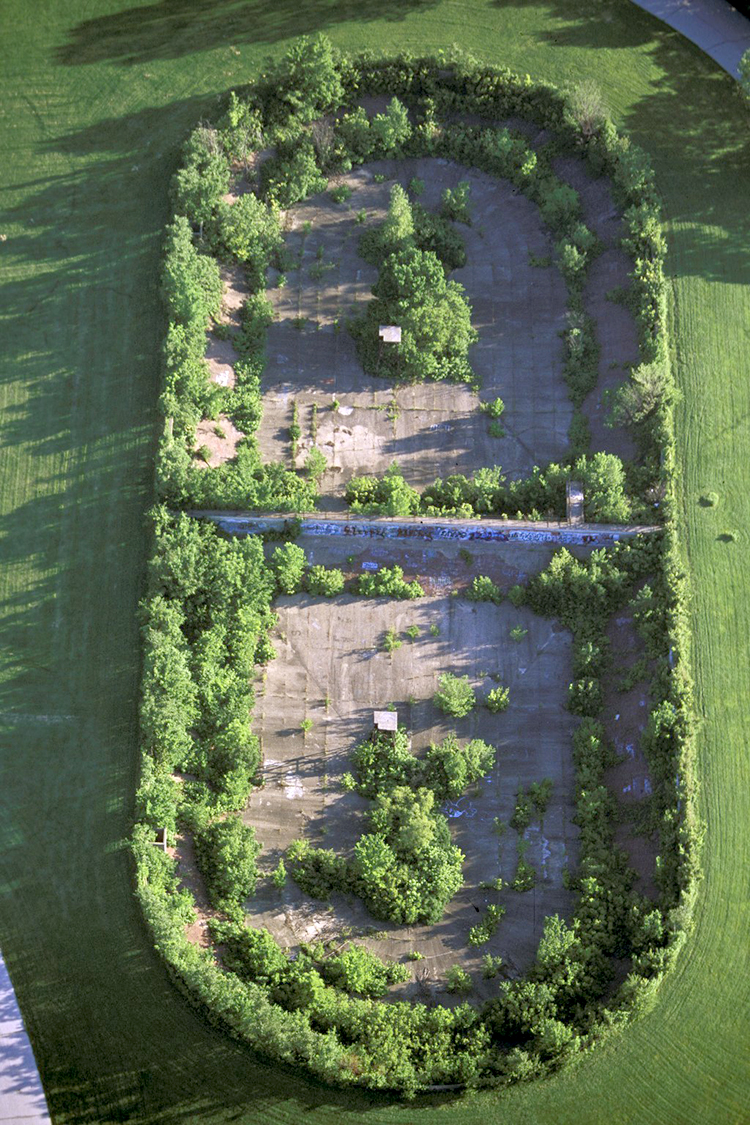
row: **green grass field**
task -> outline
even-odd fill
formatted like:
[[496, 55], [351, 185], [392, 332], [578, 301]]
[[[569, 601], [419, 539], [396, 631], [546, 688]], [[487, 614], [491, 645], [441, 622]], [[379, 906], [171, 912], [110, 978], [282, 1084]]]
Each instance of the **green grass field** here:
[[[747, 204], [750, 163], [750, 116], [730, 80], [694, 48], [624, 0], [582, 5], [571, 0], [377, 0], [370, 5], [321, 0], [306, 3], [168, 0], [125, 8], [110, 0], [4, 0], [0, 77], [0, 253], [3, 259], [0, 512], [3, 533], [0, 602], [2, 773], [0, 777], [0, 940], [29, 1027], [54, 1119], [64, 1122], [332, 1122], [473, 1122], [479, 1117], [502, 1124], [742, 1122], [750, 1118], [747, 955], [750, 769], [746, 730], [750, 571], [745, 562], [750, 511], [750, 221]], [[677, 374], [683, 397], [678, 412], [683, 528], [694, 585], [695, 669], [700, 709], [701, 810], [708, 826], [696, 930], [652, 1013], [579, 1065], [544, 1083], [455, 1104], [436, 1100], [404, 1107], [377, 1098], [332, 1092], [258, 1063], [244, 1050], [204, 1024], [176, 992], [152, 950], [132, 892], [125, 838], [131, 827], [136, 758], [137, 610], [146, 548], [143, 513], [149, 502], [162, 324], [157, 295], [160, 232], [167, 217], [167, 186], [178, 144], [190, 125], [291, 35], [323, 29], [342, 47], [433, 50], [457, 41], [490, 60], [561, 83], [593, 75], [605, 91], [614, 116], [653, 157], [668, 214]], [[721, 495], [714, 509], [697, 504], [707, 489]]]

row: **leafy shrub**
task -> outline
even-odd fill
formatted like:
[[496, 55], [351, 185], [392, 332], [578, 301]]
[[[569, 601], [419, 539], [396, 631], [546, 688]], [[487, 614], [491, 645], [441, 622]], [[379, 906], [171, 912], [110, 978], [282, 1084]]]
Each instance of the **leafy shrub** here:
[[492, 979], [497, 976], [503, 964], [502, 957], [485, 954], [482, 960], [483, 969], [482, 970], [482, 975], [484, 979]]
[[288, 968], [289, 960], [286, 954], [267, 930], [249, 928], [243, 924], [237, 924], [212, 921], [211, 930], [214, 938], [222, 943], [224, 947], [223, 958], [226, 968], [235, 973], [242, 979], [264, 984], [275, 984], [280, 980]]
[[500, 686], [490, 690], [484, 701], [486, 707], [491, 713], [496, 714], [506, 711], [509, 705], [509, 688]]
[[581, 679], [573, 682], [569, 685], [568, 692], [567, 707], [575, 715], [595, 717], [601, 712], [603, 705], [603, 697], [601, 685], [598, 680], [590, 679]]
[[553, 786], [553, 782], [549, 777], [542, 780], [544, 781], [531, 783], [528, 790], [528, 796], [536, 808], [539, 815], [543, 816], [547, 809], [552, 792]]
[[459, 677], [449, 673], [444, 673], [439, 678], [438, 689], [433, 697], [434, 704], [445, 714], [459, 718], [466, 717], [474, 707], [476, 702], [475, 693], [469, 682], [468, 676]]
[[530, 824], [532, 803], [530, 798], [526, 793], [522, 786], [517, 794], [514, 810], [509, 823], [518, 833], [523, 833]]
[[412, 515], [419, 511], [420, 497], [414, 488], [407, 484], [398, 465], [394, 462], [382, 477], [352, 477], [345, 487], [345, 498], [352, 511], [373, 514], [396, 516]]
[[468, 181], [460, 181], [455, 189], [446, 188], [442, 194], [441, 211], [444, 217], [454, 221], [470, 224], [471, 218], [468, 202], [470, 193], [470, 185]]
[[296, 593], [301, 589], [303, 576], [307, 561], [304, 550], [296, 544], [289, 542], [276, 548], [273, 552], [271, 560], [271, 566], [274, 573], [279, 590], [283, 593], [289, 595]]
[[254, 829], [243, 823], [239, 817], [233, 816], [225, 820], [215, 822], [196, 835], [196, 855], [199, 867], [204, 878], [211, 905], [230, 914], [239, 912], [245, 899], [254, 892], [259, 875], [255, 860], [262, 847], [256, 841]]
[[499, 587], [487, 576], [475, 576], [467, 590], [465, 595], [469, 600], [476, 601], [490, 601], [497, 605], [502, 601], [502, 594]]
[[383, 641], [383, 647], [389, 654], [401, 647], [403, 642], [401, 640], [396, 630], [392, 628], [386, 631]]
[[464, 240], [456, 228], [442, 217], [426, 210], [418, 204], [413, 204], [412, 210], [414, 229], [414, 242], [418, 249], [435, 254], [447, 272], [464, 267], [467, 261]]
[[392, 733], [374, 731], [370, 738], [359, 744], [352, 753], [352, 760], [357, 772], [357, 788], [361, 795], [372, 800], [379, 793], [407, 783], [416, 776], [417, 764], [408, 747], [408, 736], [402, 728]]
[[222, 293], [222, 285], [217, 262], [196, 250], [193, 244], [192, 234], [188, 220], [179, 215], [167, 229], [164, 264], [162, 276], [162, 290], [171, 318], [185, 325], [196, 324], [205, 329], [208, 317], [219, 311]]
[[336, 568], [327, 568], [321, 565], [315, 565], [310, 567], [305, 577], [305, 588], [313, 596], [335, 597], [344, 591], [345, 580], [342, 571]]
[[352, 188], [347, 183], [342, 183], [332, 190], [330, 194], [332, 200], [337, 203], [344, 203], [352, 196]]
[[430, 745], [425, 761], [424, 782], [435, 794], [439, 801], [458, 800], [469, 785], [490, 772], [494, 764], [496, 750], [491, 746], [478, 739], [472, 740], [461, 748], [455, 735], [449, 735], [442, 743]]
[[318, 968], [326, 982], [337, 988], [369, 998], [379, 998], [385, 995], [390, 985], [408, 979], [409, 973], [406, 967], [391, 961], [385, 962], [364, 947], [354, 945], [345, 951], [325, 961]]
[[396, 787], [388, 793], [378, 794], [370, 817], [371, 831], [362, 836], [355, 846], [352, 864], [359, 894], [373, 915], [402, 924], [429, 923], [437, 921], [442, 915], [445, 905], [462, 884], [463, 855], [451, 842], [446, 819], [434, 811], [434, 795], [430, 790]]
[[505, 408], [504, 401], [499, 397], [495, 398], [495, 399], [482, 404], [482, 410], [486, 413], [493, 419], [499, 419], [503, 413]]
[[287, 848], [287, 861], [289, 874], [302, 889], [313, 898], [326, 899], [333, 891], [345, 891], [352, 887], [346, 861], [331, 850], [314, 848], [305, 840], [296, 840]]
[[376, 572], [361, 574], [356, 583], [356, 591], [360, 596], [383, 597], [389, 597], [399, 599], [413, 599], [424, 595], [424, 590], [417, 579], [407, 583], [404, 579], [402, 567], [394, 566], [390, 568], [385, 567]]
[[536, 883], [536, 873], [532, 865], [522, 855], [519, 859], [514, 879], [511, 885], [513, 890], [522, 893], [532, 889]]
[[270, 204], [276, 204], [283, 208], [287, 208], [310, 195], [324, 191], [327, 185], [327, 179], [320, 172], [312, 139], [306, 136], [297, 140], [280, 144], [277, 149], [277, 155], [269, 160], [262, 166], [261, 175], [265, 197]]
[[502, 918], [506, 912], [506, 907], [497, 905], [491, 904], [486, 909], [484, 917], [481, 922], [472, 927], [469, 932], [468, 941], [469, 945], [476, 946], [486, 943], [494, 935]]
[[246, 264], [250, 271], [249, 279], [254, 287], [262, 287], [266, 268], [272, 256], [281, 246], [283, 241], [277, 208], [265, 204], [251, 192], [240, 197], [232, 204], [220, 203], [217, 210], [216, 231], [215, 239], [221, 254]]
[[[473, 374], [467, 360], [468, 347], [478, 338], [470, 322], [470, 310], [457, 283], [447, 281], [439, 258], [435, 252], [419, 248], [414, 213], [403, 189], [396, 184], [392, 191], [388, 216], [380, 228], [363, 236], [360, 249], [366, 259], [379, 263], [379, 276], [365, 313], [351, 325], [361, 361], [368, 372], [410, 382], [445, 379], [472, 382]], [[447, 233], [420, 211], [419, 216], [423, 237], [437, 241], [451, 257], [455, 257], [455, 241], [448, 238]], [[382, 348], [377, 329], [383, 324], [395, 324], [401, 326], [401, 343], [393, 348]]]
[[190, 136], [183, 151], [183, 163], [176, 173], [173, 182], [173, 195], [177, 214], [186, 217], [190, 223], [200, 227], [209, 222], [222, 195], [228, 190], [230, 174], [229, 163], [216, 129], [202, 124]]
[[446, 975], [448, 991], [455, 994], [467, 994], [472, 991], [473, 986], [470, 974], [459, 965], [456, 964], [450, 967]]
[[617, 523], [627, 522], [631, 517], [631, 503], [627, 496], [627, 488], [625, 475], [621, 460], [616, 455], [598, 452], [589, 457], [579, 457], [574, 469], [576, 476], [583, 483], [585, 509], [587, 518], [598, 522]]

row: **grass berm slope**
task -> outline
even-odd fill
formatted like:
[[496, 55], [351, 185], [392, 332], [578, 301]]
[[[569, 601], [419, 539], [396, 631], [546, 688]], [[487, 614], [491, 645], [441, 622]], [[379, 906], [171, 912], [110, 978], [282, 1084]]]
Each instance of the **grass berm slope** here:
[[[505, 1124], [742, 1122], [750, 1116], [746, 1014], [748, 1003], [746, 873], [749, 856], [750, 772], [745, 715], [750, 614], [750, 573], [744, 563], [750, 512], [750, 348], [750, 258], [746, 201], [750, 159], [750, 116], [731, 80], [693, 47], [625, 0], [605, 0], [585, 8], [572, 0], [523, 3], [518, 0], [382, 0], [368, 6], [317, 0], [307, 4], [212, 2], [130, 4], [101, 0], [4, 1], [0, 72], [0, 148], [2, 289], [0, 669], [2, 748], [0, 783], [0, 941], [25, 1015], [55, 1122], [275, 1122], [400, 1121], [428, 1125], [450, 1113], [454, 1125], [485, 1119]], [[652, 1012], [614, 1041], [549, 1082], [453, 1104], [436, 1097], [404, 1108], [387, 1100], [329, 1091], [265, 1066], [203, 1022], [174, 989], [152, 950], [132, 893], [125, 839], [131, 824], [136, 761], [137, 611], [146, 548], [143, 513], [150, 500], [162, 323], [157, 291], [160, 234], [168, 214], [167, 187], [181, 138], [215, 100], [295, 35], [320, 29], [345, 48], [433, 51], [456, 40], [483, 58], [560, 83], [593, 76], [605, 91], [614, 116], [652, 156], [665, 200], [674, 293], [673, 340], [682, 401], [678, 413], [683, 529], [694, 588], [695, 668], [700, 711], [701, 810], [707, 822], [705, 872], [694, 933]], [[697, 503], [707, 489], [721, 496], [715, 508]]]

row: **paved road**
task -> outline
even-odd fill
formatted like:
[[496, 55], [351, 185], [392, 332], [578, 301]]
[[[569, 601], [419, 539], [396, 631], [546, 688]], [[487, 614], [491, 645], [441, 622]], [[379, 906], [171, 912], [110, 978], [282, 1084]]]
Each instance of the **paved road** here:
[[725, 0], [632, 0], [640, 7], [650, 12], [694, 43], [734, 77], [738, 77], [738, 66], [743, 53], [750, 49], [750, 21]]
[[15, 995], [6, 966], [0, 954], [0, 1125], [16, 1125], [21, 1122], [27, 1125], [49, 1125], [50, 1119], [42, 1086], [30, 1041], [26, 1032]]
[[481, 541], [599, 545], [609, 545], [621, 539], [642, 533], [653, 533], [663, 529], [657, 526], [639, 525], [570, 524], [566, 522], [477, 519], [473, 520], [443, 520], [432, 517], [395, 518], [354, 516], [321, 512], [313, 516], [269, 515], [211, 510], [187, 512], [194, 517], [210, 519], [225, 531], [234, 534], [250, 534], [281, 527], [289, 521], [300, 518], [301, 532], [308, 535], [339, 536], [362, 536], [370, 538]]

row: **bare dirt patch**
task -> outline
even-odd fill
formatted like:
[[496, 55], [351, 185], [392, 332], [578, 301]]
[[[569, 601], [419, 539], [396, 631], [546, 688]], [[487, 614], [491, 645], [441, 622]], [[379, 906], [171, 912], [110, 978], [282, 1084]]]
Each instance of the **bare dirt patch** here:
[[208, 330], [205, 357], [208, 365], [210, 380], [220, 386], [232, 388], [236, 383], [235, 366], [238, 356], [232, 341], [240, 326], [240, 318], [241, 310], [249, 294], [249, 289], [245, 280], [244, 270], [240, 264], [220, 264], [220, 273], [223, 289], [221, 308], [216, 323], [225, 326], [223, 332], [219, 333], [214, 330]]
[[[196, 455], [194, 459], [196, 466], [204, 468], [217, 466], [235, 458], [238, 444], [245, 436], [226, 415], [220, 414], [216, 420], [203, 420], [197, 425], [194, 449]], [[208, 457], [197, 456], [198, 451], [208, 450]]]
[[230, 339], [221, 339], [209, 332], [205, 358], [208, 364], [211, 381], [220, 386], [232, 388], [235, 386], [236, 378], [234, 366], [238, 358], [236, 351]]
[[[343, 597], [330, 601], [300, 595], [278, 600], [277, 659], [269, 664], [253, 723], [263, 742], [265, 785], [252, 795], [245, 815], [265, 847], [259, 865], [269, 873], [292, 840], [300, 836], [348, 855], [365, 826], [366, 800], [340, 789], [341, 775], [350, 768], [350, 751], [372, 728], [372, 710], [394, 704], [412, 734], [416, 754], [455, 729], [462, 740], [478, 736], [498, 747], [494, 771], [447, 810], [456, 843], [466, 853], [465, 884], [436, 926], [393, 926], [372, 918], [359, 900], [335, 895], [331, 904], [308, 902], [292, 883], [280, 892], [264, 879], [248, 908], [253, 925], [265, 925], [287, 947], [312, 938], [362, 936], [380, 955], [402, 958], [413, 948], [423, 953], [424, 961], [415, 962], [412, 979], [393, 993], [414, 996], [441, 991], [449, 965], [460, 962], [473, 972], [480, 996], [495, 986], [481, 982], [481, 958], [486, 951], [503, 957], [510, 976], [522, 971], [533, 958], [546, 914], [571, 911], [572, 898], [562, 885], [563, 869], [575, 860], [571, 734], [576, 721], [563, 707], [570, 674], [570, 636], [565, 630], [509, 604], [472, 603], [444, 592], [410, 602]], [[498, 838], [493, 822], [510, 820], [518, 787], [547, 776], [554, 780], [553, 796], [543, 823], [528, 829], [529, 859], [537, 871], [537, 887], [526, 893], [479, 890], [480, 882], [515, 876], [517, 834], [510, 829]], [[482, 707], [463, 720], [447, 721], [431, 702], [439, 673], [467, 674], [481, 697], [498, 682], [510, 686], [511, 704], [507, 713], [495, 717]], [[339, 543], [301, 539], [312, 561], [332, 563], [336, 549], [353, 551], [351, 572], [394, 561], [395, 545]], [[400, 549], [398, 562], [411, 575], [433, 569], [436, 577], [466, 564], [453, 544]], [[468, 933], [489, 901], [505, 904], [508, 911], [492, 941], [478, 949], [467, 946]], [[550, 548], [496, 548], [507, 583], [521, 575], [517, 565], [544, 565]], [[386, 630], [397, 629], [404, 644], [389, 656], [381, 645]], [[528, 631], [518, 644], [509, 639], [510, 628], [519, 624]], [[306, 738], [299, 727], [305, 717], [314, 722]], [[412, 642], [404, 630], [416, 624], [420, 635]]]
[[212, 948], [209, 931], [209, 922], [218, 916], [217, 912], [210, 907], [203, 880], [197, 865], [194, 842], [191, 834], [181, 834], [177, 835], [175, 847], [167, 848], [168, 853], [177, 863], [177, 872], [180, 881], [179, 890], [186, 889], [193, 895], [195, 920], [187, 926], [185, 932], [188, 940], [204, 949]]

